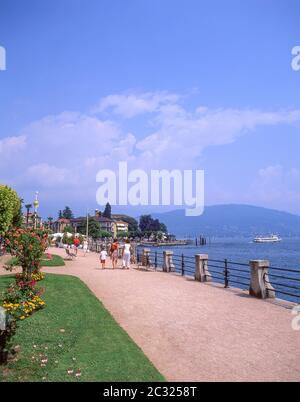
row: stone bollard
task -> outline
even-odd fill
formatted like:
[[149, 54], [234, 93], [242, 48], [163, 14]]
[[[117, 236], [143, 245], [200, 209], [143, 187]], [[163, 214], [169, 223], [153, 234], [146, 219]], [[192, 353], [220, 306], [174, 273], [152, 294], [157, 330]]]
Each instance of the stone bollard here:
[[150, 265], [150, 249], [143, 249], [142, 262], [142, 266], [144, 266], [149, 267]]
[[175, 270], [175, 266], [173, 263], [173, 252], [171, 251], [163, 251], [163, 271], [166, 272], [174, 272]]
[[251, 277], [250, 282], [250, 287], [249, 291], [250, 295], [259, 298], [263, 299], [270, 298], [275, 298], [275, 290], [269, 282], [268, 270], [270, 264], [268, 260], [252, 260], [249, 262], [250, 266], [250, 273]]
[[196, 281], [205, 282], [210, 282], [212, 279], [208, 269], [208, 255], [206, 254], [196, 254], [195, 257], [195, 279]]
[[137, 262], [137, 250], [136, 243], [131, 243], [131, 259], [132, 263], [136, 264]]

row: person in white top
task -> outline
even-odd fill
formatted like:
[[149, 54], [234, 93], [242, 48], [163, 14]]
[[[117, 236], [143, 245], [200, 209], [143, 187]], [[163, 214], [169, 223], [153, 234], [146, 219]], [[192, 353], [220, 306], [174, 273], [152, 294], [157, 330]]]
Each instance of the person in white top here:
[[102, 269], [105, 269], [105, 265], [107, 256], [107, 252], [103, 247], [100, 253], [100, 260], [102, 265]]
[[123, 269], [125, 268], [129, 269], [130, 267], [131, 249], [130, 241], [131, 240], [127, 239], [123, 249]]
[[85, 256], [88, 250], [88, 243], [85, 239], [83, 242], [83, 248], [84, 256]]

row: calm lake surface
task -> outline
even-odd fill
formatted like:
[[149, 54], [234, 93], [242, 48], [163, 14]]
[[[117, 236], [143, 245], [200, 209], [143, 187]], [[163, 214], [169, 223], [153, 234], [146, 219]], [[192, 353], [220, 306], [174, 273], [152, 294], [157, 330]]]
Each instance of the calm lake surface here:
[[[300, 242], [300, 238], [283, 238], [281, 242], [275, 243], [253, 243], [251, 238], [211, 238], [211, 242], [204, 246], [197, 246], [193, 245], [168, 247], [151, 247], [152, 255], [156, 251], [160, 254], [166, 249], [173, 251], [174, 255], [179, 256], [183, 254], [188, 257], [192, 257], [196, 254], [208, 254], [209, 259], [218, 260], [224, 260], [225, 258], [232, 262], [236, 262], [244, 264], [248, 264], [249, 260], [256, 259], [265, 259], [270, 261], [270, 265], [274, 267], [282, 268], [282, 271], [270, 270], [270, 274], [285, 276], [283, 278], [270, 277], [270, 280], [277, 291], [276, 296], [283, 299], [298, 302], [300, 303], [300, 294], [300, 290], [294, 288], [300, 288]], [[243, 272], [231, 271], [231, 275], [235, 274], [244, 278], [231, 277], [233, 281], [237, 281], [231, 285], [244, 289], [249, 282], [249, 267], [241, 267], [229, 264], [229, 270], [234, 268], [238, 269], [242, 269]], [[186, 258], [187, 270], [192, 270], [193, 264], [193, 259]], [[180, 258], [175, 256], [174, 260], [177, 271], [180, 271]], [[280, 293], [279, 291], [294, 294], [299, 296], [297, 297]], [[218, 275], [213, 274], [214, 281], [220, 282]], [[223, 272], [223, 268], [210, 268], [213, 270]], [[299, 272], [286, 272], [285, 269], [292, 269]], [[223, 266], [222, 264], [214, 263], [214, 265]], [[284, 278], [293, 278], [294, 280], [287, 279]], [[236, 282], [244, 282], [241, 284]]]

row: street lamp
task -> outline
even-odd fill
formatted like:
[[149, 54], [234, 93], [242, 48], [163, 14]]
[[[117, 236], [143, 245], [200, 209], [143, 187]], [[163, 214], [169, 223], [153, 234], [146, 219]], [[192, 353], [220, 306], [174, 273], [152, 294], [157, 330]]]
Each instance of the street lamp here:
[[39, 206], [39, 202], [38, 197], [39, 193], [37, 190], [35, 193], [35, 199], [33, 203], [34, 209], [34, 229], [38, 228], [37, 227], [37, 211]]

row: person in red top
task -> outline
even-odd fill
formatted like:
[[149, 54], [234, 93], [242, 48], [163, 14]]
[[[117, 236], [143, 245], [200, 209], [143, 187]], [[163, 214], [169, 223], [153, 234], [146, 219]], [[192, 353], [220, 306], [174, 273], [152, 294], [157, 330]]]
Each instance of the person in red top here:
[[75, 252], [77, 256], [77, 254], [78, 248], [80, 244], [80, 240], [77, 238], [75, 238], [73, 242], [75, 248]]
[[111, 245], [110, 252], [113, 268], [113, 269], [117, 267], [118, 259], [118, 244], [117, 239], [114, 239], [113, 243]]

